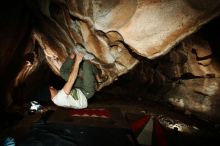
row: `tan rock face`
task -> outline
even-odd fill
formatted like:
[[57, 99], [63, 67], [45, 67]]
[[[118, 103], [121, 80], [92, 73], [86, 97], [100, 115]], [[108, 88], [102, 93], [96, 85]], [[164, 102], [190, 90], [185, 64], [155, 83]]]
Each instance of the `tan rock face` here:
[[193, 35], [185, 39], [175, 48], [161, 60], [159, 62], [158, 70], [159, 70], [165, 74], [170, 78], [179, 78], [184, 77], [184, 78], [188, 76], [190, 79], [190, 76], [195, 78], [196, 77], [203, 78], [212, 77], [212, 78], [216, 77], [220, 77], [220, 66], [218, 61], [213, 57], [212, 50], [208, 42], [196, 34]]
[[[81, 0], [50, 0], [46, 1], [42, 0], [35, 0], [33, 1], [27, 1], [25, 5], [28, 6], [29, 11], [31, 11], [30, 15], [26, 15], [26, 11], [22, 11], [25, 16], [23, 22], [27, 26], [30, 22], [31, 18], [33, 18], [32, 26], [27, 34], [30, 34], [29, 45], [24, 45], [19, 56], [31, 56], [23, 60], [23, 66], [19, 67], [14, 84], [18, 85], [30, 74], [37, 69], [42, 62], [46, 62], [50, 67], [53, 72], [59, 75], [59, 69], [65, 59], [74, 48], [76, 44], [80, 44], [84, 46], [88, 52], [92, 53], [96, 57], [92, 61], [100, 70], [100, 83], [97, 88], [98, 90], [112, 83], [119, 76], [126, 73], [130, 70], [139, 62], [138, 58], [141, 56], [150, 59], [165, 55], [178, 43], [197, 30], [204, 24], [220, 14], [220, 1], [216, 0], [204, 0], [200, 1], [196, 0], [110, 0], [89, 0], [85, 1]], [[211, 65], [211, 59], [203, 59], [212, 54], [211, 51], [203, 48], [204, 44], [193, 44], [193, 48], [194, 52], [191, 56], [186, 56], [188, 63], [191, 64], [190, 60], [194, 60], [201, 67], [195, 67], [191, 65], [179, 69], [179, 73], [174, 73], [177, 77], [186, 72], [191, 72], [195, 75], [202, 76], [212, 74], [214, 66]], [[12, 53], [10, 54], [3, 50], [2, 56], [9, 54], [9, 58], [12, 60], [16, 47], [14, 47]], [[9, 62], [8, 59], [2, 59], [2, 62]], [[18, 34], [24, 35], [25, 29]], [[182, 60], [178, 57], [176, 58], [181, 64]], [[191, 50], [183, 50], [183, 57], [185, 52]], [[0, 68], [5, 68], [4, 63]], [[191, 44], [186, 42], [186, 46]], [[14, 14], [15, 18], [18, 15]], [[205, 45], [208, 49], [207, 43]]]
[[[160, 1], [156, 0], [129, 0], [125, 2], [125, 0], [120, 0], [120, 2], [110, 11], [104, 15], [98, 15], [93, 16], [93, 21], [95, 25], [95, 28], [106, 32], [114, 30], [119, 32], [123, 37], [125, 42], [131, 46], [136, 53], [143, 56], [151, 59], [167, 53], [172, 47], [186, 36], [192, 33], [209, 20], [219, 14], [219, 1], [216, 0], [211, 2], [207, 0], [200, 1], [192, 0], [183, 0], [179, 1], [169, 0], [164, 0]], [[107, 3], [104, 1], [98, 1], [101, 3]]]
[[183, 47], [182, 45], [184, 51], [187, 52], [187, 56], [188, 60], [184, 66], [185, 73], [186, 72], [191, 72], [194, 76], [201, 77], [220, 77], [220, 69], [218, 64], [219, 64], [213, 57], [212, 51], [210, 46], [208, 42], [200, 38], [193, 36], [189, 39], [186, 39], [186, 40], [182, 42]]
[[[219, 90], [220, 86], [219, 85], [219, 79], [207, 78], [200, 78], [196, 79], [191, 79], [182, 81], [180, 84], [176, 85], [175, 86], [167, 95], [169, 102], [174, 106], [186, 112], [185, 114], [193, 114], [204, 120], [209, 121], [219, 121], [220, 117], [219, 115], [218, 117], [219, 107]], [[191, 113], [186, 113], [189, 112]]]
[[[57, 75], [59, 73], [59, 69], [64, 59], [74, 47], [76, 43], [79, 43], [85, 47], [87, 51], [95, 55], [96, 59], [93, 61], [102, 72], [101, 77], [109, 79], [99, 85], [98, 89], [110, 84], [119, 76], [127, 72], [137, 64], [138, 60], [133, 57], [133, 53], [152, 59], [165, 54], [177, 43], [185, 37], [197, 30], [202, 24], [204, 24], [219, 14], [220, 2], [216, 1], [211, 2], [207, 0], [198, 3], [198, 2], [191, 0], [176, 1], [170, 0], [159, 1], [155, 0], [149, 0], [145, 1], [141, 0], [113, 0], [109, 1], [99, 0], [91, 0], [87, 1], [75, 0], [70, 0], [66, 2], [62, 0], [53, 0], [49, 1], [37, 1], [40, 11], [43, 15], [38, 14], [40, 19], [39, 23], [34, 32], [33, 39], [39, 43], [45, 54], [48, 63]], [[198, 57], [208, 53], [210, 53], [200, 49], [197, 53]], [[209, 65], [210, 60], [200, 61], [201, 64]]]

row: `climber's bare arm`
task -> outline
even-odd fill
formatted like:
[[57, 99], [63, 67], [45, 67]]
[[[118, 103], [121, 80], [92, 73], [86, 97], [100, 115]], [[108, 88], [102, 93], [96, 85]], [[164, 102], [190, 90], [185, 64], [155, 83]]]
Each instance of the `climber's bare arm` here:
[[[79, 68], [80, 63], [81, 63], [83, 58], [83, 54], [78, 52], [76, 52], [75, 62], [72, 68], [72, 70], [67, 81], [64, 86], [63, 89], [66, 94], [69, 94], [72, 88], [72, 87], [76, 80], [78, 74]], [[72, 58], [71, 55], [70, 57]]]

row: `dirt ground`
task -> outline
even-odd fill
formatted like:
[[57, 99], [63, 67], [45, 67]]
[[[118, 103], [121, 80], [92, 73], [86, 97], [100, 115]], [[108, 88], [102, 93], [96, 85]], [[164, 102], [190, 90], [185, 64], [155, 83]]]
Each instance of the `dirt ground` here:
[[[174, 146], [196, 145], [203, 146], [211, 145], [215, 146], [220, 144], [218, 140], [220, 133], [220, 127], [218, 124], [208, 123], [207, 122], [197, 118], [196, 116], [185, 114], [170, 106], [163, 104], [150, 100], [145, 100], [140, 97], [133, 98], [128, 96], [122, 96], [118, 93], [119, 97], [113, 95], [107, 92], [103, 91], [97, 93], [93, 99], [89, 101], [89, 107], [93, 108], [96, 107], [111, 107], [120, 109], [121, 112], [124, 118], [127, 120], [127, 115], [150, 115], [154, 117], [158, 117], [161, 124], [164, 130], [164, 133], [170, 146]], [[58, 108], [50, 103], [42, 103], [44, 111], [36, 113], [28, 113], [28, 103], [24, 104], [14, 105], [10, 108], [1, 112], [2, 117], [1, 120], [0, 140], [2, 140], [6, 137], [10, 136], [15, 137], [18, 142], [20, 139], [25, 137], [29, 131], [32, 124], [37, 121], [41, 118], [42, 114], [49, 110], [55, 110]]]

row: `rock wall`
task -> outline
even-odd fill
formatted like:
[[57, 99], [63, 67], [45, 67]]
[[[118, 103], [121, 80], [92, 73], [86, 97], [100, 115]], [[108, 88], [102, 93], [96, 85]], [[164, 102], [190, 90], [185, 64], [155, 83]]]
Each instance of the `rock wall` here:
[[[111, 84], [120, 76], [128, 72], [132, 69], [143, 59], [155, 59], [161, 56], [168, 54], [175, 45], [179, 43], [187, 36], [193, 33], [206, 23], [219, 15], [220, 2], [217, 0], [210, 1], [206, 0], [199, 1], [195, 0], [183, 0], [179, 1], [173, 0], [111, 0], [107, 1], [101, 0], [90, 0], [86, 1], [78, 0], [50, 0], [46, 1], [42, 0], [34, 0], [18, 2], [8, 1], [1, 10], [6, 22], [1, 24], [1, 28], [4, 33], [1, 33], [1, 52], [1, 73], [0, 77], [3, 78], [2, 87], [2, 98], [9, 97], [14, 87], [18, 86], [39, 68], [43, 63], [48, 64], [51, 70], [59, 76], [59, 69], [65, 59], [77, 44], [84, 46], [88, 52], [93, 54], [95, 58], [92, 62], [97, 66], [100, 72], [100, 79], [96, 90], [101, 90], [102, 88]], [[173, 51], [168, 56], [168, 61], [174, 59], [174, 64], [170, 64], [166, 62], [160, 62], [156, 70], [152, 69], [146, 69], [156, 77], [158, 81], [181, 77], [189, 74], [200, 77], [204, 76], [219, 77], [218, 67], [208, 58], [211, 52], [207, 43], [203, 41], [196, 44], [190, 40], [184, 40], [180, 45], [183, 49], [178, 49]], [[205, 44], [204, 49], [200, 46]], [[154, 82], [151, 78], [149, 81]]]

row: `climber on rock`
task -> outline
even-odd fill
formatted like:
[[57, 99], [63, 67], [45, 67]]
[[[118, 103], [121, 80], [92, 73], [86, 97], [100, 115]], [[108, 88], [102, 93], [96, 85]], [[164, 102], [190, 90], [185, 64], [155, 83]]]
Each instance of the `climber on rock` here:
[[55, 104], [62, 107], [78, 109], [86, 108], [88, 106], [87, 99], [91, 98], [94, 94], [96, 90], [97, 80], [96, 82], [97, 69], [94, 64], [92, 64], [89, 60], [93, 59], [95, 57], [79, 48], [81, 47], [75, 47], [77, 48], [74, 54], [73, 51], [66, 59], [62, 65], [60, 69], [60, 74], [61, 76], [66, 82], [62, 89], [58, 90], [53, 87], [49, 87], [51, 98], [54, 104]]

